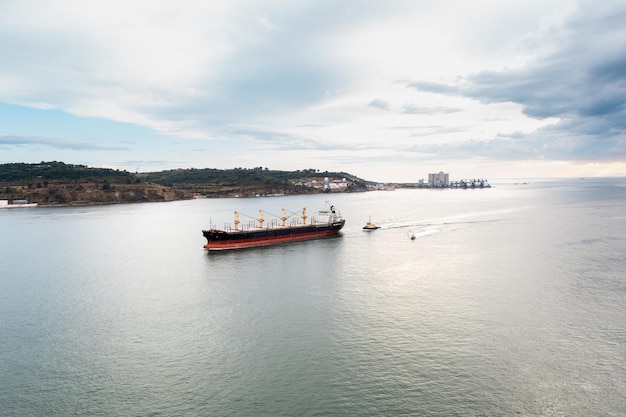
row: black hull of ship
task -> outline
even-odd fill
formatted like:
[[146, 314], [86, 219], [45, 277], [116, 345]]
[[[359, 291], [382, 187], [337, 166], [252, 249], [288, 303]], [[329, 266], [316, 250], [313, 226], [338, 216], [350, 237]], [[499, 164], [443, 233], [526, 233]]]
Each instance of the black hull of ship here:
[[327, 224], [317, 224], [293, 226], [279, 226], [271, 228], [245, 231], [226, 231], [214, 229], [208, 230], [203, 230], [203, 235], [207, 239], [207, 243], [204, 247], [210, 250], [220, 250], [237, 249], [271, 245], [275, 244], [306, 240], [323, 238], [337, 234], [344, 226], [345, 220], [339, 221]]

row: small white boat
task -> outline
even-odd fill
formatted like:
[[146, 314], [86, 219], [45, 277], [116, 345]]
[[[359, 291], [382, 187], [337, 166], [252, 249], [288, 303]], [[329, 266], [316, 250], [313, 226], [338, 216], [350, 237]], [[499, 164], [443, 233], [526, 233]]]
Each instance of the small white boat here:
[[0, 209], [4, 208], [8, 209], [15, 208], [28, 208], [37, 207], [38, 203], [30, 203], [26, 200], [14, 200], [10, 204], [8, 200], [0, 200]]

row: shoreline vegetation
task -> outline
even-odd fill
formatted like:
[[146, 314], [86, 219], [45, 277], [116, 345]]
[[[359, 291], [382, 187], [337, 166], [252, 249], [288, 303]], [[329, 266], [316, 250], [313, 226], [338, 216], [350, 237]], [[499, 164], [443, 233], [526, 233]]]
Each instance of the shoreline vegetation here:
[[54, 161], [35, 164], [21, 163], [0, 164], [0, 200], [27, 200], [42, 206], [72, 206], [123, 203], [170, 201], [198, 198], [245, 197], [368, 191], [372, 190], [389, 189], [390, 186], [362, 179], [344, 172], [321, 172], [315, 169], [291, 171], [279, 171], [261, 167], [225, 169], [179, 169], [155, 172], [134, 173], [104, 168], [96, 168]]

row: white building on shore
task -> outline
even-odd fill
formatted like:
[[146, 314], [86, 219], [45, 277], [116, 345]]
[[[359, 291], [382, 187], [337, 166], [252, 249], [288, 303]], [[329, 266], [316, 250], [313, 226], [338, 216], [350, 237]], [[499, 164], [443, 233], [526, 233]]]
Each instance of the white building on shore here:
[[429, 174], [428, 178], [429, 178], [428, 183], [429, 187], [434, 188], [444, 188], [449, 186], [449, 173], [440, 172], [436, 174]]

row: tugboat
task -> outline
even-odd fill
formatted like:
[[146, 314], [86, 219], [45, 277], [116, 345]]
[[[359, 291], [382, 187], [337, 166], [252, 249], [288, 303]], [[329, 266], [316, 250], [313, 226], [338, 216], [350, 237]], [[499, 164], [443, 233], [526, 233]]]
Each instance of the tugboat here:
[[371, 231], [376, 230], [380, 228], [380, 226], [374, 224], [371, 220], [371, 215], [368, 221], [364, 227], [362, 229], [365, 231]]

